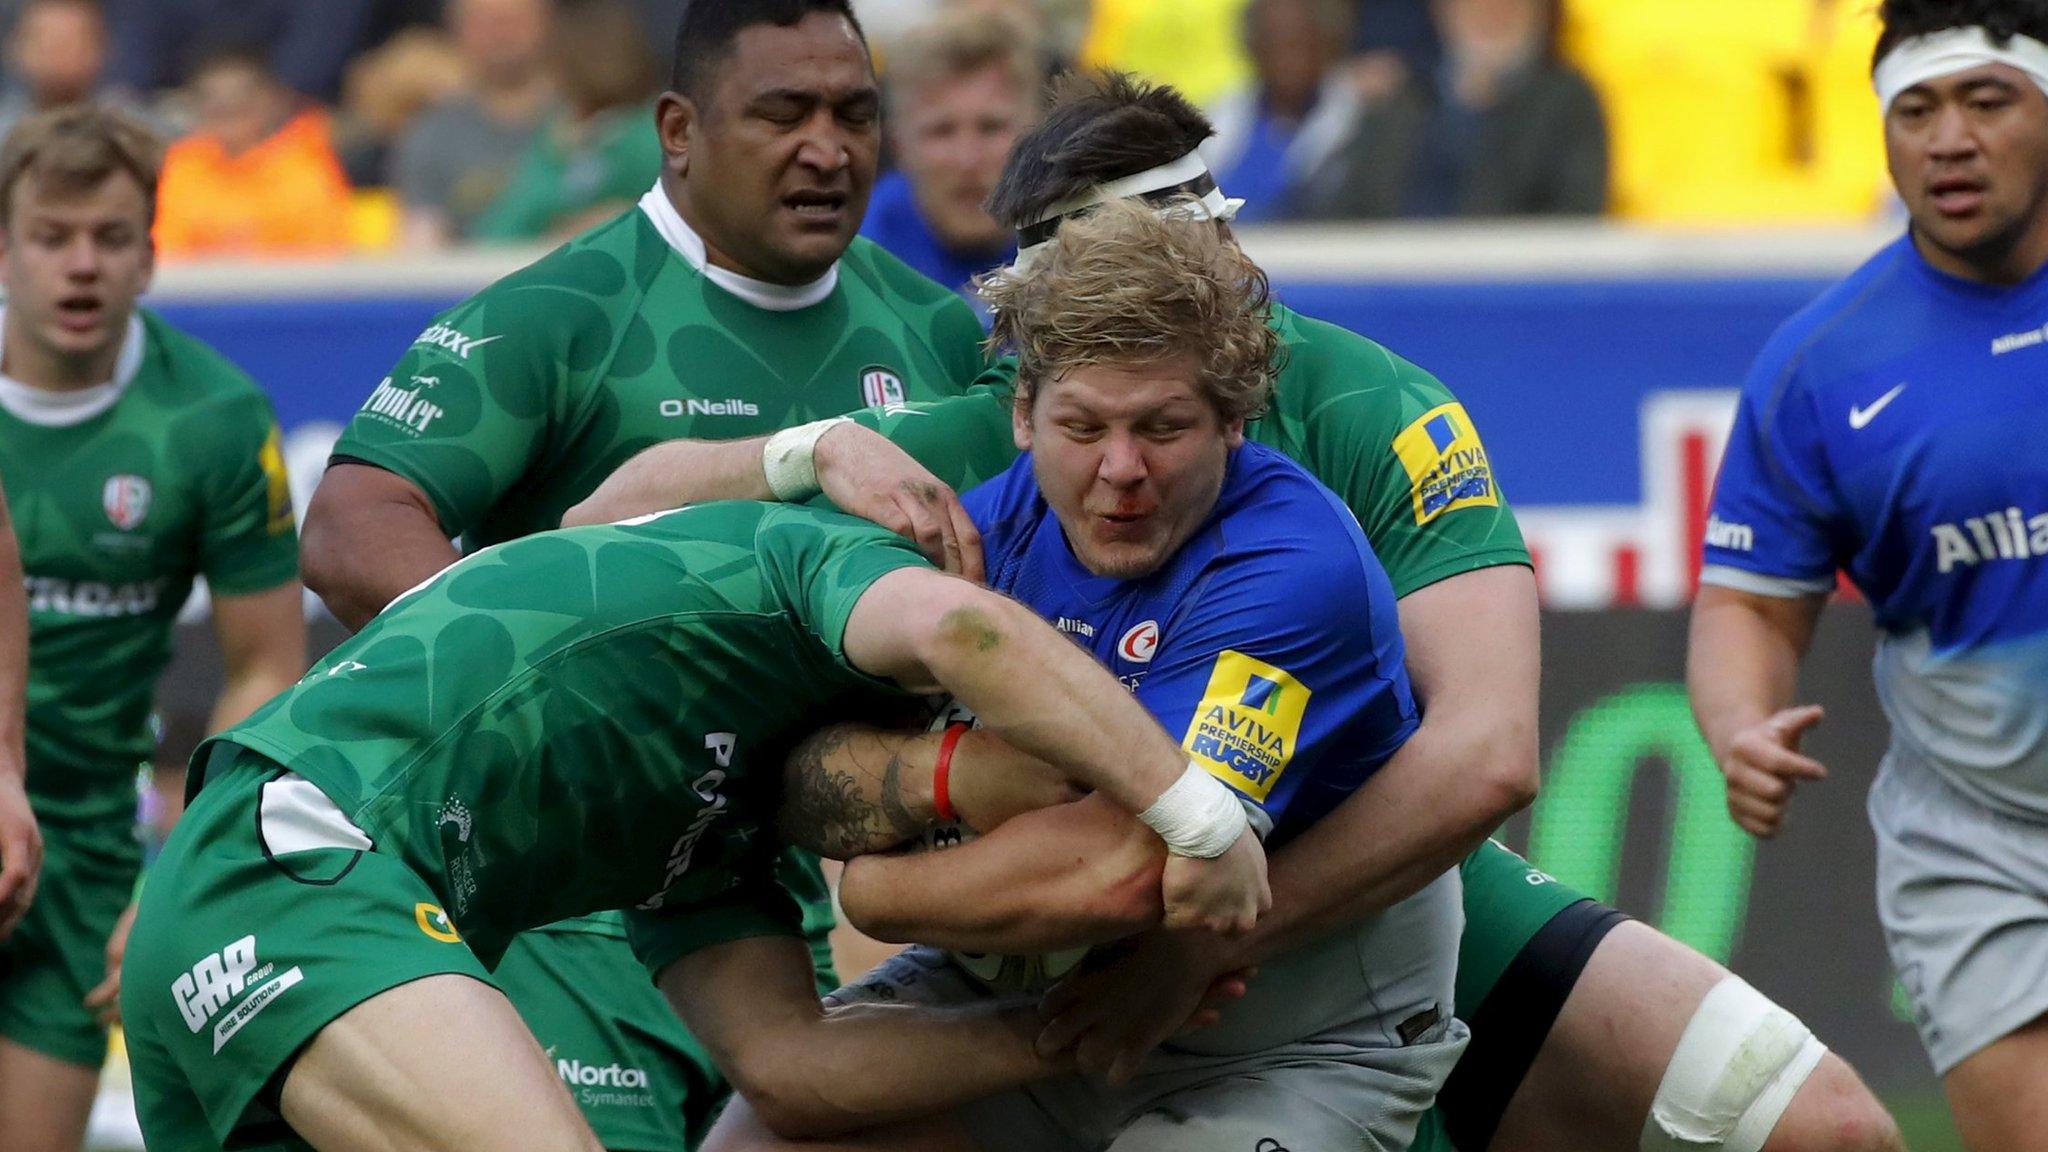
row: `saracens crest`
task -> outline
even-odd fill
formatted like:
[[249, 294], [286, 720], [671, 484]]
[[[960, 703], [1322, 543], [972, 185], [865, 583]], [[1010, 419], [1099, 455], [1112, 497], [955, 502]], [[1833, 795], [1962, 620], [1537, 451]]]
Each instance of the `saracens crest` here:
[[103, 508], [112, 524], [123, 531], [132, 530], [146, 518], [151, 503], [152, 487], [148, 479], [132, 474], [115, 474], [106, 480], [102, 491]]

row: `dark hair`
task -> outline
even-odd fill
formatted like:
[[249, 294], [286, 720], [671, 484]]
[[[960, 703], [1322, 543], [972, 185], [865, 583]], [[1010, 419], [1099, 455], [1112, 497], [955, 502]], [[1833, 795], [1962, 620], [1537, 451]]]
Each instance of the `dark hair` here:
[[848, 0], [685, 0], [676, 35], [669, 89], [700, 103], [708, 92], [708, 78], [731, 51], [735, 37], [742, 29], [763, 23], [790, 28], [815, 12], [842, 16], [865, 43], [864, 34]]
[[1019, 140], [1013, 148], [989, 202], [989, 213], [1005, 227], [1015, 228], [1036, 218], [1049, 208], [1104, 182], [1141, 172], [1185, 155], [1215, 132], [1211, 124], [1189, 100], [1172, 87], [1147, 82], [1127, 73], [1108, 72], [1097, 75], [1071, 74], [1055, 82], [1050, 108], [1039, 126]]
[[1883, 28], [1874, 50], [1873, 67], [1903, 41], [1955, 28], [1978, 26], [1985, 28], [1994, 43], [2002, 47], [2016, 34], [2048, 42], [2048, 0], [1883, 0], [1879, 13]]
[[24, 117], [0, 146], [0, 229], [11, 225], [14, 191], [26, 179], [63, 197], [90, 194], [115, 173], [125, 172], [139, 184], [152, 220], [165, 145], [153, 132], [128, 115], [94, 104], [75, 104]]

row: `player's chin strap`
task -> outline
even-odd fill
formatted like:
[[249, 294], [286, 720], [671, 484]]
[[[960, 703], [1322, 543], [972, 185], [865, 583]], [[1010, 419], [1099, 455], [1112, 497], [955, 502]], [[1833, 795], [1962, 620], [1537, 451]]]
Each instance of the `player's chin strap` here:
[[1769, 1000], [1740, 978], [1730, 974], [1708, 992], [1684, 1031], [1661, 1080], [1639, 1141], [1640, 1152], [1758, 1152], [1826, 1050], [1799, 1019]]
[[1982, 26], [1967, 26], [1943, 30], [1903, 41], [1884, 56], [1872, 74], [1881, 109], [1887, 113], [1899, 95], [1915, 85], [1986, 64], [2003, 63], [2027, 75], [2044, 93], [2048, 93], [2048, 44], [2023, 35], [2013, 35], [2001, 46]]
[[1162, 210], [1173, 217], [1227, 221], [1235, 217], [1245, 201], [1224, 196], [1202, 158], [1192, 150], [1174, 160], [1134, 174], [1106, 182], [1055, 205], [1018, 229], [1018, 255], [1005, 274], [1026, 276], [1048, 253], [1063, 220], [1102, 203], [1130, 197], [1168, 206]]

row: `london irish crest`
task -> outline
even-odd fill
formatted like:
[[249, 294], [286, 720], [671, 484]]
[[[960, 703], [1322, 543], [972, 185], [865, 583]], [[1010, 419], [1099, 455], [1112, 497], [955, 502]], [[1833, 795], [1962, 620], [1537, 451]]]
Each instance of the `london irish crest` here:
[[123, 531], [132, 530], [145, 519], [151, 503], [152, 487], [147, 479], [131, 474], [118, 474], [108, 478], [103, 487], [103, 508], [112, 524]]

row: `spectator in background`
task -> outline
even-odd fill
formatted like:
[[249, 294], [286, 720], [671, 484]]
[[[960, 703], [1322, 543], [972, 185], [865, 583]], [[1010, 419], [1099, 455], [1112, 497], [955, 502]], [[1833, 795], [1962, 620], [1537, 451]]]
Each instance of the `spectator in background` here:
[[1345, 74], [1336, 67], [1350, 41], [1354, 12], [1350, 0], [1253, 0], [1244, 10], [1242, 30], [1253, 71], [1252, 85], [1226, 96], [1208, 112], [1217, 132], [1201, 150], [1218, 184], [1246, 202], [1236, 219], [1247, 222], [1300, 216], [1295, 200], [1298, 189], [1320, 183], [1335, 152], [1350, 136], [1361, 102]]
[[98, 89], [106, 62], [106, 29], [103, 12], [97, 0], [26, 0], [9, 30], [6, 49], [8, 91], [0, 107], [8, 128], [24, 115], [90, 99]]
[[103, 14], [97, 0], [29, 0], [22, 7], [7, 39], [6, 54], [9, 87], [0, 100], [0, 137], [4, 137], [24, 116], [92, 98], [99, 85], [106, 61], [106, 30]]
[[973, 277], [1015, 257], [1013, 235], [984, 210], [1015, 139], [1037, 121], [1043, 72], [1035, 30], [1010, 11], [978, 5], [960, 5], [906, 34], [888, 53], [886, 125], [900, 168], [877, 181], [861, 232], [927, 277], [965, 293]]
[[659, 83], [654, 57], [647, 51], [637, 11], [621, 0], [577, 0], [563, 5], [550, 46], [551, 67], [561, 95], [560, 106], [528, 147], [505, 188], [476, 222], [472, 235], [483, 240], [512, 241], [567, 237], [635, 203], [659, 175], [662, 157], [650, 105]]
[[194, 81], [200, 57], [194, 53], [207, 45], [226, 43], [260, 45], [264, 62], [289, 89], [331, 105], [338, 97], [346, 63], [362, 48], [380, 0], [108, 0], [107, 16], [113, 39], [107, 79], [114, 87], [146, 95]]
[[1556, 0], [1433, 0], [1432, 10], [1445, 55], [1434, 74], [1413, 74], [1393, 94], [1367, 103], [1346, 143], [1294, 202], [1299, 217], [1355, 219], [1446, 216], [1491, 217], [1600, 214], [1606, 205], [1608, 182], [1607, 132], [1600, 101], [1587, 80], [1555, 51]]
[[[380, 196], [389, 192], [382, 189], [398, 139], [425, 111], [469, 86], [469, 67], [450, 37], [438, 27], [411, 26], [401, 30], [370, 51], [358, 55], [348, 66], [341, 105], [335, 110], [334, 135], [336, 148], [352, 186], [378, 186]], [[396, 240], [396, 199], [392, 198], [392, 240]]]
[[544, 120], [555, 111], [556, 88], [546, 53], [553, 16], [553, 0], [449, 0], [446, 14], [449, 30], [469, 73], [464, 87], [422, 113], [399, 138], [387, 181], [396, 189], [403, 207], [401, 237], [407, 248], [436, 248], [469, 238], [480, 215], [507, 188], [514, 166], [532, 145]]
[[1353, 58], [1391, 57], [1407, 69], [1425, 71], [1434, 68], [1441, 58], [1442, 45], [1431, 16], [1430, 0], [1365, 0], [1358, 7], [1350, 48]]
[[194, 133], [170, 147], [162, 175], [155, 233], [159, 252], [166, 257], [331, 255], [347, 248], [351, 192], [333, 148], [326, 112], [306, 105], [269, 70], [263, 52], [237, 46], [212, 53], [195, 69], [191, 85], [197, 120]]

